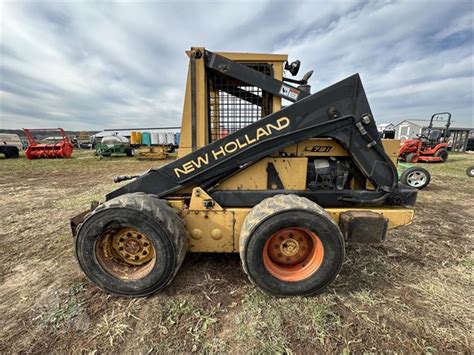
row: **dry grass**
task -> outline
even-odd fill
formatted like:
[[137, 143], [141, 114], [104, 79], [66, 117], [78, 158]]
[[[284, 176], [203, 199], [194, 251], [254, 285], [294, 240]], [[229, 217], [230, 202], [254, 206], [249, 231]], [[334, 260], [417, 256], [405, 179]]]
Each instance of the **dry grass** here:
[[1, 211], [0, 230], [0, 324], [0, 352], [141, 352], [275, 353], [380, 352], [428, 353], [471, 352], [473, 323], [472, 278], [474, 259], [472, 249], [474, 210], [472, 206], [473, 180], [464, 173], [467, 167], [474, 164], [474, 155], [452, 155], [447, 163], [422, 165], [432, 171], [432, 184], [420, 193], [414, 224], [391, 232], [386, 243], [378, 246], [349, 246], [343, 270], [334, 284], [323, 294], [316, 297], [279, 299], [262, 294], [249, 283], [241, 270], [238, 254], [189, 254], [173, 283], [162, 292], [147, 298], [134, 300], [109, 296], [90, 283], [80, 271], [75, 260], [68, 225], [69, 218], [115, 187], [111, 180], [114, 175], [133, 174], [157, 166], [160, 162], [145, 162], [127, 158], [97, 159], [89, 153], [80, 152], [71, 160], [0, 160]]

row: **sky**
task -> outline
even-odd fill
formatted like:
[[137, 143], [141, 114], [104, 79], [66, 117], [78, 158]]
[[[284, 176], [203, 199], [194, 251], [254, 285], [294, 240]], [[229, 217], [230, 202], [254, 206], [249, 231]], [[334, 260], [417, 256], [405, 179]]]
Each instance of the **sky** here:
[[356, 72], [360, 74], [377, 123], [397, 123], [405, 119], [428, 119], [434, 112], [451, 111], [455, 123], [473, 127], [473, 6], [471, 1], [345, 1], [306, 2], [302, 1], [200, 2], [16, 2], [0, 1], [1, 20], [0, 129], [17, 128], [61, 127], [71, 130], [97, 130], [108, 128], [180, 126], [187, 67], [187, 57], [184, 52], [192, 46], [203, 46], [212, 51], [263, 52], [289, 54], [290, 61], [298, 59], [302, 62], [300, 75], [313, 68], [315, 73], [309, 82], [315, 92]]

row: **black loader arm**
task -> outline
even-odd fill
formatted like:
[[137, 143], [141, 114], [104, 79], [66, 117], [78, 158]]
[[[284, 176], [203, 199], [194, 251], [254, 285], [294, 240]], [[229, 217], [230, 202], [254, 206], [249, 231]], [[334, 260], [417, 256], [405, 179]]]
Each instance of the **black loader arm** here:
[[[316, 137], [327, 137], [335, 139], [345, 148], [356, 165], [375, 187], [376, 191], [354, 190], [307, 192], [305, 196], [319, 203], [324, 207], [360, 205], [414, 205], [416, 198], [416, 190], [399, 187], [396, 167], [384, 151], [359, 75], [356, 74], [309, 96], [299, 99], [293, 104], [265, 117], [226, 137], [212, 143], [158, 169], [151, 170], [128, 184], [117, 189], [106, 196], [108, 200], [126, 193], [143, 192], [164, 197], [184, 187], [195, 186], [207, 186], [264, 157], [305, 140]], [[237, 195], [231, 191], [216, 191], [212, 195], [221, 205], [236, 203], [242, 206], [251, 205], [268, 196], [268, 194], [289, 193], [289, 191], [272, 190], [250, 195]]]

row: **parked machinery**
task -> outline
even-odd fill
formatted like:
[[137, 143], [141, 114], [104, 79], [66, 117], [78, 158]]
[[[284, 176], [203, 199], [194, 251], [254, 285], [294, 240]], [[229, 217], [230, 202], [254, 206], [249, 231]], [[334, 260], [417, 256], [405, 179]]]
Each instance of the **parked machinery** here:
[[4, 155], [6, 159], [19, 158], [19, 153], [22, 148], [22, 143], [18, 135], [14, 134], [0, 133], [0, 154]]
[[[449, 138], [450, 134], [449, 128], [451, 123], [451, 113], [447, 112], [440, 113], [436, 113], [431, 116], [430, 123], [427, 129], [417, 136], [417, 139], [413, 139], [405, 140], [400, 147], [399, 154], [399, 160], [411, 163], [422, 162], [445, 162], [448, 158], [448, 144], [447, 139]], [[435, 117], [445, 124], [445, 128], [441, 130], [433, 129], [433, 121]]]
[[[28, 146], [25, 151], [25, 155], [27, 159], [54, 158], [70, 158], [73, 152], [73, 145], [70, 141], [68, 137], [62, 128], [56, 128], [51, 129], [24, 129], [28, 142]], [[32, 132], [59, 132], [60, 135], [57, 140], [52, 143], [38, 143], [34, 136]]]
[[117, 155], [125, 155], [131, 157], [135, 155], [135, 151], [133, 147], [131, 147], [129, 140], [125, 137], [117, 135], [109, 135], [111, 136], [106, 136], [102, 138], [100, 143], [96, 144], [96, 155], [99, 155], [101, 157], [110, 157], [112, 154]]
[[[288, 64], [286, 54], [215, 53], [202, 48], [193, 48], [187, 53], [190, 59], [184, 106], [178, 159], [138, 176], [120, 176], [115, 181], [134, 180], [107, 194], [105, 203], [92, 203], [91, 209], [71, 219], [77, 259], [81, 268], [94, 283], [115, 295], [144, 296], [165, 288], [176, 275], [187, 252], [238, 252], [245, 272], [253, 283], [267, 293], [284, 296], [313, 294], [321, 291], [336, 278], [344, 261], [346, 242], [382, 242], [388, 229], [411, 223], [418, 190], [399, 184], [396, 165], [399, 142], [394, 140], [381, 141], [358, 73], [311, 95], [308, 83], [310, 72], [301, 81], [283, 77], [284, 69], [296, 76], [299, 66], [299, 61]], [[292, 103], [282, 108], [282, 97]]]

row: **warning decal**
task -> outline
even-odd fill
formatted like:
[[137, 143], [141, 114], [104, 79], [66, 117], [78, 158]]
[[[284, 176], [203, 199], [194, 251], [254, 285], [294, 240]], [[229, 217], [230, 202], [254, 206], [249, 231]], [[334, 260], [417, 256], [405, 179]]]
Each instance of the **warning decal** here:
[[280, 95], [281, 95], [288, 98], [293, 100], [297, 100], [300, 91], [294, 88], [284, 85], [282, 85], [280, 91]]

